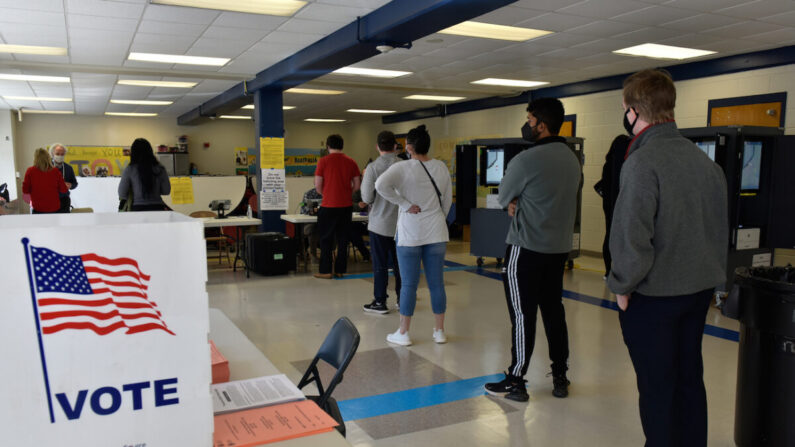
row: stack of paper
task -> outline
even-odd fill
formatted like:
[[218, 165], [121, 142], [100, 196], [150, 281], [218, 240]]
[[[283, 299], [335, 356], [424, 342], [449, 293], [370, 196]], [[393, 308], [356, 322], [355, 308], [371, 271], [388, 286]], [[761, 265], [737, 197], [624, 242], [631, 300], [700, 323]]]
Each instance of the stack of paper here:
[[213, 438], [214, 447], [245, 447], [256, 446], [261, 444], [286, 440], [330, 431], [338, 424], [311, 400], [305, 400], [298, 402], [294, 402], [218, 415], [214, 417], [215, 430]]
[[211, 385], [214, 414], [218, 415], [235, 411], [306, 399], [303, 393], [283, 374], [275, 375]]
[[228, 382], [230, 377], [229, 362], [220, 352], [212, 340], [210, 340], [212, 370], [212, 384]]

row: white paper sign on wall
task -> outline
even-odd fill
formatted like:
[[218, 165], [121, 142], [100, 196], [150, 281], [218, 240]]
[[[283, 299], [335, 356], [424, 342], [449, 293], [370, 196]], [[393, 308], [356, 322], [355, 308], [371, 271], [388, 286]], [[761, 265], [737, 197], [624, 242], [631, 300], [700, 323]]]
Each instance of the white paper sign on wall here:
[[175, 213], [153, 212], [141, 213], [5, 216], [0, 221], [0, 248], [4, 261], [0, 273], [4, 306], [0, 319], [0, 337], [3, 346], [2, 361], [7, 367], [0, 369], [0, 380], [5, 384], [4, 399], [0, 400], [0, 418], [4, 426], [4, 445], [56, 445], [107, 446], [144, 445], [148, 447], [181, 445], [210, 446], [212, 442], [212, 410], [209, 392], [210, 372], [205, 258], [202, 223]]

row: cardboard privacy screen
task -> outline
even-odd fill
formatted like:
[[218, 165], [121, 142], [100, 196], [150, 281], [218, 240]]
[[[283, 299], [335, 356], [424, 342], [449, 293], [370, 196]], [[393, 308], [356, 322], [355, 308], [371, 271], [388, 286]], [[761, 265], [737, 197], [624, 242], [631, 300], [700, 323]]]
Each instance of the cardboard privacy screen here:
[[4, 311], [0, 313], [1, 362], [0, 377], [4, 386], [4, 398], [0, 400], [0, 424], [3, 428], [4, 445], [74, 445], [103, 447], [148, 446], [210, 446], [212, 442], [212, 409], [209, 391], [210, 377], [205, 252], [202, 223], [176, 213], [135, 213], [9, 216], [0, 217], [0, 284]]

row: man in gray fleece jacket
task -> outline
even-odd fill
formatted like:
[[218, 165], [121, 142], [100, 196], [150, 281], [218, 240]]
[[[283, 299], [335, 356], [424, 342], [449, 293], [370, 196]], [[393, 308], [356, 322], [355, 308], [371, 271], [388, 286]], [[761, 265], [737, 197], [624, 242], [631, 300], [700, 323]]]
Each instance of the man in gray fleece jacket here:
[[503, 381], [485, 384], [488, 393], [524, 403], [529, 398], [523, 378], [527, 371], [534, 347], [537, 310], [540, 310], [548, 341], [553, 379], [553, 395], [560, 398], [567, 397], [569, 382], [566, 375], [569, 354], [568, 335], [562, 296], [564, 266], [572, 246], [572, 236], [576, 214], [577, 195], [581, 177], [580, 162], [558, 133], [564, 119], [564, 108], [559, 100], [552, 98], [539, 98], [528, 105], [528, 121], [526, 125], [530, 131], [529, 139], [536, 144], [511, 160], [499, 187], [499, 202], [513, 216], [506, 241], [508, 245], [502, 276], [512, 328], [512, 360]]
[[721, 169], [692, 143], [680, 134], [673, 120], [676, 90], [669, 74], [659, 70], [645, 70], [628, 77], [624, 83], [625, 126], [630, 134], [636, 135], [630, 144], [620, 176], [620, 190], [614, 212], [610, 240], [610, 250], [613, 257], [607, 286], [617, 295], [622, 333], [637, 375], [641, 422], [647, 439], [646, 446], [707, 446], [707, 405], [703, 377], [701, 345], [706, 316], [714, 288], [724, 282], [728, 240], [727, 194], [725, 177]]
[[370, 206], [368, 227], [374, 276], [374, 298], [371, 303], [363, 305], [363, 310], [370, 313], [385, 314], [389, 312], [386, 302], [390, 262], [393, 267], [395, 282], [395, 289], [399, 305], [399, 299], [401, 287], [401, 278], [396, 253], [395, 237], [398, 214], [398, 206], [384, 199], [375, 189], [375, 183], [379, 176], [395, 163], [402, 161], [396, 156], [397, 142], [393, 133], [389, 131], [383, 131], [378, 134], [376, 144], [380, 156], [366, 167], [361, 187], [362, 200]]

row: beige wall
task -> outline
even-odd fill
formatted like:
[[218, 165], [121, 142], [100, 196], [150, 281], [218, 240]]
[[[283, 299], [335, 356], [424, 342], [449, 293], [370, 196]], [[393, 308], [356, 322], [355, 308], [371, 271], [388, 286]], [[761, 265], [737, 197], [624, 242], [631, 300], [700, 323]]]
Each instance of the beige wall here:
[[[582, 245], [583, 250], [600, 251], [605, 229], [601, 200], [591, 187], [599, 180], [604, 159], [613, 138], [624, 131], [622, 124], [621, 92], [617, 90], [562, 99], [567, 114], [577, 114], [576, 135], [585, 139], [585, 155], [583, 200]], [[682, 128], [706, 126], [709, 99], [716, 99], [787, 91], [789, 98], [795, 97], [795, 64], [780, 67], [680, 82], [676, 83], [678, 98], [675, 112], [678, 125]], [[526, 104], [512, 106], [391, 125], [381, 125], [379, 120], [356, 125], [367, 129], [351, 131], [352, 135], [375, 135], [380, 129], [388, 129], [402, 134], [421, 123], [428, 127], [433, 141], [455, 138], [464, 139], [480, 136], [520, 137], [520, 128], [524, 122]], [[795, 134], [795, 101], [790, 100], [786, 112], [785, 134]]]

